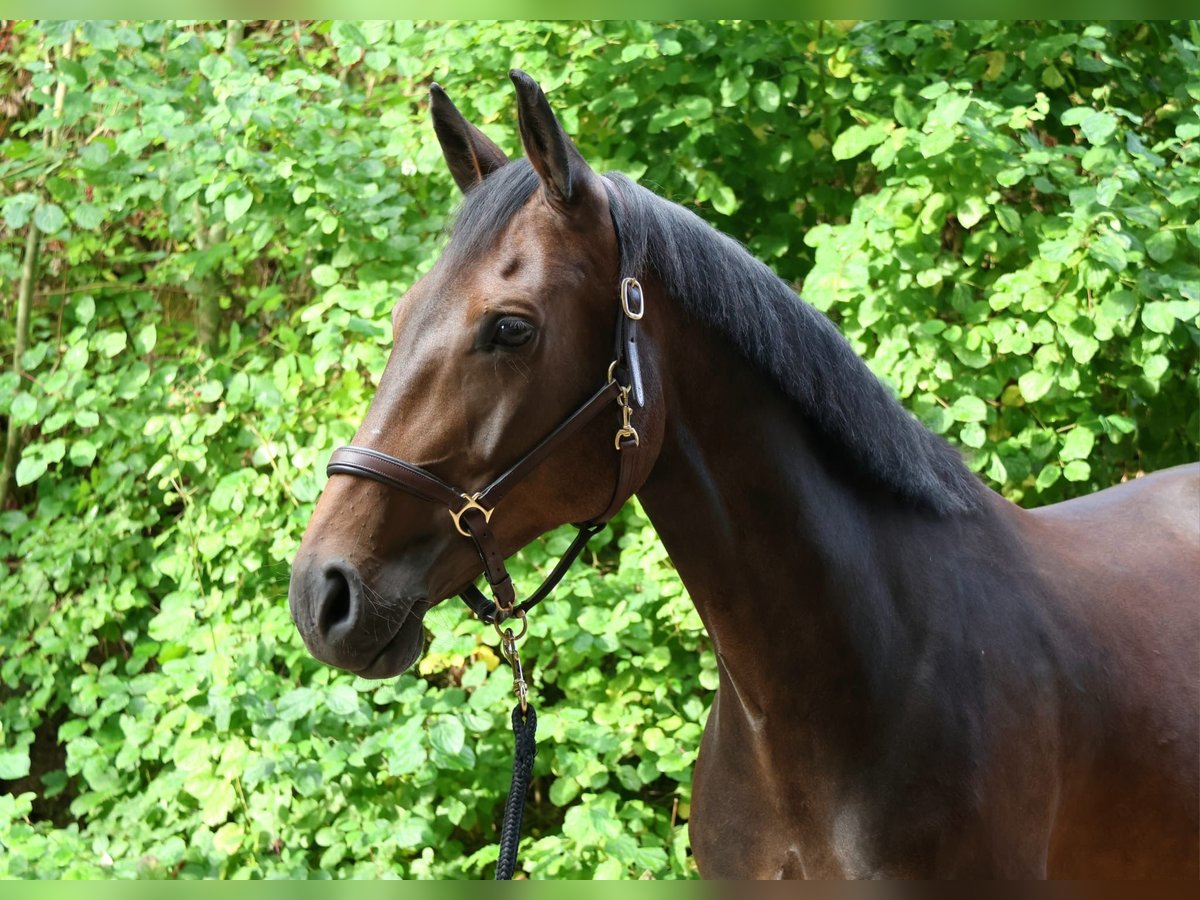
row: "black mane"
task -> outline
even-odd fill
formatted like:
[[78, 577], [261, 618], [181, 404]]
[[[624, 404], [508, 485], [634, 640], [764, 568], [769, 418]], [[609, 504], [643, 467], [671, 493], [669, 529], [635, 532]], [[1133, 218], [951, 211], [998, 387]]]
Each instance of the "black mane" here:
[[[638, 276], [653, 271], [686, 313], [718, 330], [792, 399], [820, 438], [848, 459], [860, 474], [913, 504], [945, 515], [977, 508], [982, 492], [978, 479], [964, 465], [957, 451], [905, 410], [860, 359], [834, 325], [735, 240], [723, 234], [686, 209], [661, 198], [616, 172], [604, 176], [618, 235], [622, 275]], [[527, 160], [517, 160], [496, 171], [464, 200], [447, 253], [462, 263], [486, 251], [501, 229], [537, 189], [538, 179]]]

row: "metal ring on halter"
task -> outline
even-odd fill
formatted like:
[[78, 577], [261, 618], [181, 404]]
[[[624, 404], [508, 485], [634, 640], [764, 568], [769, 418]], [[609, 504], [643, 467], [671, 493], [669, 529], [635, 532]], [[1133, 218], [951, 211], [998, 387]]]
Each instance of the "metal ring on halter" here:
[[[636, 278], [628, 277], [621, 282], [621, 302], [624, 313], [630, 320], [637, 321], [643, 318], [645, 310], [644, 296], [641, 285]], [[637, 294], [637, 310], [636, 314], [631, 308], [629, 300], [629, 288], [636, 288]]]
[[468, 497], [465, 493], [461, 495], [466, 502], [459, 511], [448, 510], [455, 527], [461, 535], [468, 538], [473, 537], [461, 524], [461, 518], [469, 509], [476, 509], [483, 513], [485, 522], [489, 523], [494, 510], [485, 508], [477, 502], [481, 493], [477, 493]]
[[[493, 622], [493, 626], [502, 641], [507, 641], [511, 640], [514, 644], [526, 635], [528, 628], [528, 619], [524, 610], [519, 610], [509, 619], [505, 619], [504, 622]], [[505, 635], [506, 630], [511, 636], [511, 629], [505, 628], [503, 631], [501, 625], [513, 619], [521, 620], [522, 625], [521, 632], [511, 637]]]

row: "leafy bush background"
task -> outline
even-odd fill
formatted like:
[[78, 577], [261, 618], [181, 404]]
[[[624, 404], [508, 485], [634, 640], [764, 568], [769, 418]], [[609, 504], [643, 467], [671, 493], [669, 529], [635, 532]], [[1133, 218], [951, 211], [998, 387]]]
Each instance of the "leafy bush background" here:
[[[18, 288], [27, 245], [39, 246], [28, 351], [0, 377], [0, 415], [20, 439], [19, 465], [0, 530], [0, 876], [473, 877], [488, 873], [509, 764], [509, 680], [484, 635], [452, 602], [428, 616], [432, 642], [419, 671], [385, 683], [352, 680], [309, 659], [289, 621], [284, 597], [290, 559], [321, 485], [326, 455], [352, 435], [385, 360], [387, 309], [432, 260], [456, 196], [427, 120], [426, 89], [433, 78], [510, 153], [518, 149], [508, 67], [532, 71], [596, 168], [623, 170], [738, 237], [836, 320], [869, 363], [932, 428], [960, 444], [985, 481], [1026, 506], [1063, 499], [1195, 457], [1200, 286], [1200, 37], [1196, 23], [336, 23], [16, 23], [0, 31], [0, 296], [0, 347], [12, 358]], [[690, 771], [716, 674], [697, 616], [636, 504], [615, 521], [534, 621], [528, 645], [543, 729], [523, 864], [532, 876], [691, 876], [686, 833]], [[527, 585], [567, 540], [555, 533], [526, 550], [513, 569]]]

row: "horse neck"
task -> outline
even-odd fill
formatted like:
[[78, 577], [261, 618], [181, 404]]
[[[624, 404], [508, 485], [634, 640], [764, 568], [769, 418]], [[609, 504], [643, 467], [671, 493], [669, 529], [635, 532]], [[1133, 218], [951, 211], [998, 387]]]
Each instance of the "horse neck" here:
[[721, 336], [680, 316], [655, 335], [658, 372], [665, 402], [666, 430], [657, 462], [639, 495], [695, 604], [716, 649], [721, 681], [722, 714], [735, 704], [753, 731], [763, 718], [773, 718], [772, 734], [788, 721], [824, 725], [831, 738], [839, 731], [846, 740], [860, 740], [868, 710], [886, 707], [898, 682], [917, 659], [917, 645], [928, 635], [935, 612], [927, 596], [927, 579], [939, 577], [923, 567], [935, 547], [951, 546], [964, 528], [976, 527], [987, 512], [972, 514], [976, 526], [941, 519], [908, 507], [844, 469], [836, 451], [823, 450], [789, 397], [756, 370]]

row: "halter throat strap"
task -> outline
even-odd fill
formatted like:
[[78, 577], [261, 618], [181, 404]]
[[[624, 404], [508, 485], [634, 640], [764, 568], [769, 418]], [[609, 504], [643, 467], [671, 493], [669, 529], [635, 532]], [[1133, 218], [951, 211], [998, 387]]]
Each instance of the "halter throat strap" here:
[[[472, 584], [459, 596], [482, 621], [498, 624], [509, 618], [521, 617], [550, 593], [588, 542], [620, 508], [635, 491], [636, 459], [640, 441], [632, 415], [645, 407], [638, 343], [638, 324], [645, 310], [641, 285], [633, 278], [625, 278], [620, 285], [621, 309], [617, 325], [615, 356], [604, 384], [540, 442], [488, 485], [472, 494], [452, 486], [424, 468], [370, 448], [349, 446], [335, 450], [327, 466], [327, 474], [363, 477], [446, 507], [458, 532], [473, 541], [493, 596], [491, 600]], [[614, 446], [619, 455], [619, 471], [611, 501], [602, 513], [577, 527], [578, 535], [540, 587], [524, 602], [517, 604], [513, 584], [491, 525], [493, 513], [503, 498], [521, 481], [615, 400], [622, 422], [614, 437]]]

